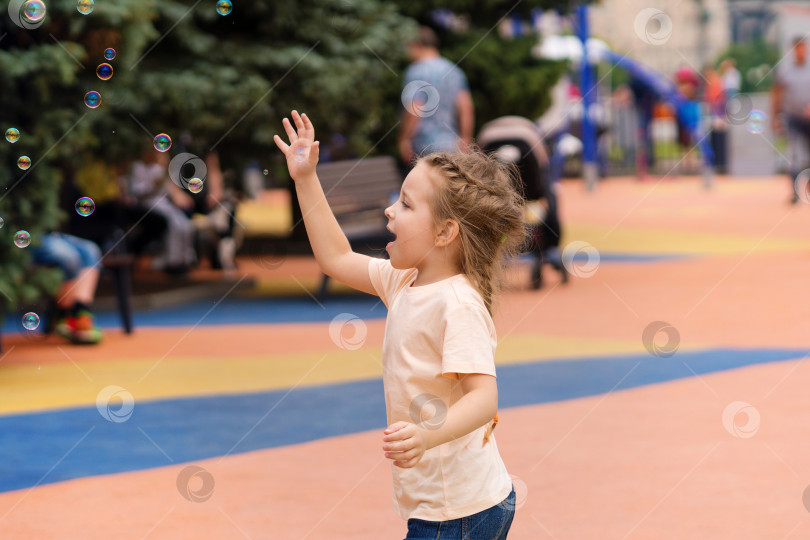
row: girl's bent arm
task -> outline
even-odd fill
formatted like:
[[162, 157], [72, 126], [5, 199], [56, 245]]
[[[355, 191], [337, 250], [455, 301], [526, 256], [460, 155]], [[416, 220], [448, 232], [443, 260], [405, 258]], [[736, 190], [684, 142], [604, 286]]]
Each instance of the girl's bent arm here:
[[445, 420], [438, 429], [426, 429], [427, 449], [443, 444], [461, 437], [490, 422], [497, 412], [498, 396], [496, 378], [490, 375], [473, 373], [471, 374], [458, 374], [464, 395], [448, 409]]
[[[448, 409], [445, 419], [433, 417], [427, 427], [424, 422], [417, 424], [401, 421], [392, 424], [384, 431], [383, 446], [385, 457], [393, 460], [394, 465], [403, 468], [411, 468], [417, 464], [427, 450], [468, 434], [492, 420], [497, 411], [497, 387], [495, 377], [488, 374], [459, 374], [464, 396]], [[432, 425], [438, 421], [442, 422], [436, 429]], [[482, 443], [486, 442], [486, 436]]]

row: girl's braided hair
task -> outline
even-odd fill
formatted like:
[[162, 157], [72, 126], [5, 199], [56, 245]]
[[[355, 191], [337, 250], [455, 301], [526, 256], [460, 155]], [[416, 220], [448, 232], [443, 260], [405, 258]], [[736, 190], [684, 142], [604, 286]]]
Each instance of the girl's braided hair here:
[[480, 293], [488, 310], [492, 315], [494, 302], [502, 286], [503, 272], [510, 256], [517, 254], [526, 236], [523, 207], [522, 185], [517, 167], [507, 165], [480, 151], [475, 150], [470, 153], [458, 153], [438, 152], [420, 158], [431, 170], [435, 188], [432, 206], [434, 220], [438, 224], [448, 219], [455, 220], [459, 227], [461, 269]]

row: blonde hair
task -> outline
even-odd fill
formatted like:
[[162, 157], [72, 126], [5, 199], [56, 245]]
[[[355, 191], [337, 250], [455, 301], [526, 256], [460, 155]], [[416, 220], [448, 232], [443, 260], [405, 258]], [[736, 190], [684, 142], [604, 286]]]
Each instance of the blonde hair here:
[[502, 286], [503, 272], [510, 256], [517, 253], [526, 236], [526, 227], [523, 216], [523, 197], [517, 186], [523, 186], [517, 168], [500, 162], [493, 157], [476, 150], [470, 153], [434, 153], [420, 158], [434, 174], [434, 195], [432, 201], [432, 214], [437, 225], [448, 219], [457, 221], [459, 228], [461, 271], [466, 275], [481, 295], [490, 314]]

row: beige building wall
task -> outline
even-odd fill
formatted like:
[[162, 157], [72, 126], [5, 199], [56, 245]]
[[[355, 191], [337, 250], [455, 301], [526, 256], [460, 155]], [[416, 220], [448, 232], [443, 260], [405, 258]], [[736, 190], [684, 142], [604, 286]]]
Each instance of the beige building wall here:
[[652, 67], [668, 76], [684, 64], [700, 70], [702, 61], [713, 61], [730, 43], [729, 13], [726, 0], [704, 0], [704, 4], [710, 15], [705, 34], [705, 57], [701, 57], [700, 40], [699, 8], [697, 0], [602, 0], [590, 10], [591, 34], [602, 39], [614, 50]]

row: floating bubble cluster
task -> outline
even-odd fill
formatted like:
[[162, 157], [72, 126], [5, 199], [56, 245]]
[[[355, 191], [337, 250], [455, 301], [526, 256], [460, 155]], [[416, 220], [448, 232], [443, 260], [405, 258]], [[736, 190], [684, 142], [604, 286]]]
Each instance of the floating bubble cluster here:
[[170, 137], [166, 134], [161, 133], [154, 137], [154, 147], [157, 151], [161, 152], [165, 152], [169, 150], [172, 145], [172, 141]]
[[96, 72], [99, 79], [104, 80], [109, 80], [113, 75], [113, 69], [111, 65], [107, 63], [101, 63], [97, 68]]
[[40, 317], [36, 313], [32, 312], [28, 312], [23, 316], [22, 323], [23, 327], [27, 330], [32, 331], [39, 327], [40, 323]]
[[83, 197], [78, 199], [75, 205], [75, 209], [79, 215], [85, 217], [90, 216], [94, 212], [95, 208], [95, 203], [91, 198], [87, 197]]
[[15, 233], [14, 238], [14, 244], [20, 248], [24, 248], [30, 245], [31, 239], [30, 234], [24, 230], [20, 230]]
[[233, 8], [231, 0], [219, 0], [216, 5], [216, 10], [220, 15], [225, 16], [231, 13]]
[[5, 137], [8, 142], [13, 144], [18, 141], [20, 137], [20, 133], [18, 129], [12, 127], [7, 129], [5, 133]]
[[78, 0], [77, 9], [82, 15], [87, 15], [93, 12], [94, 8], [94, 0]]
[[102, 100], [99, 92], [95, 91], [90, 91], [85, 94], [84, 101], [88, 108], [94, 109], [100, 106]]
[[31, 161], [29, 157], [27, 156], [20, 156], [22, 157], [18, 158], [17, 163], [18, 167], [22, 170], [27, 170], [31, 165]]

